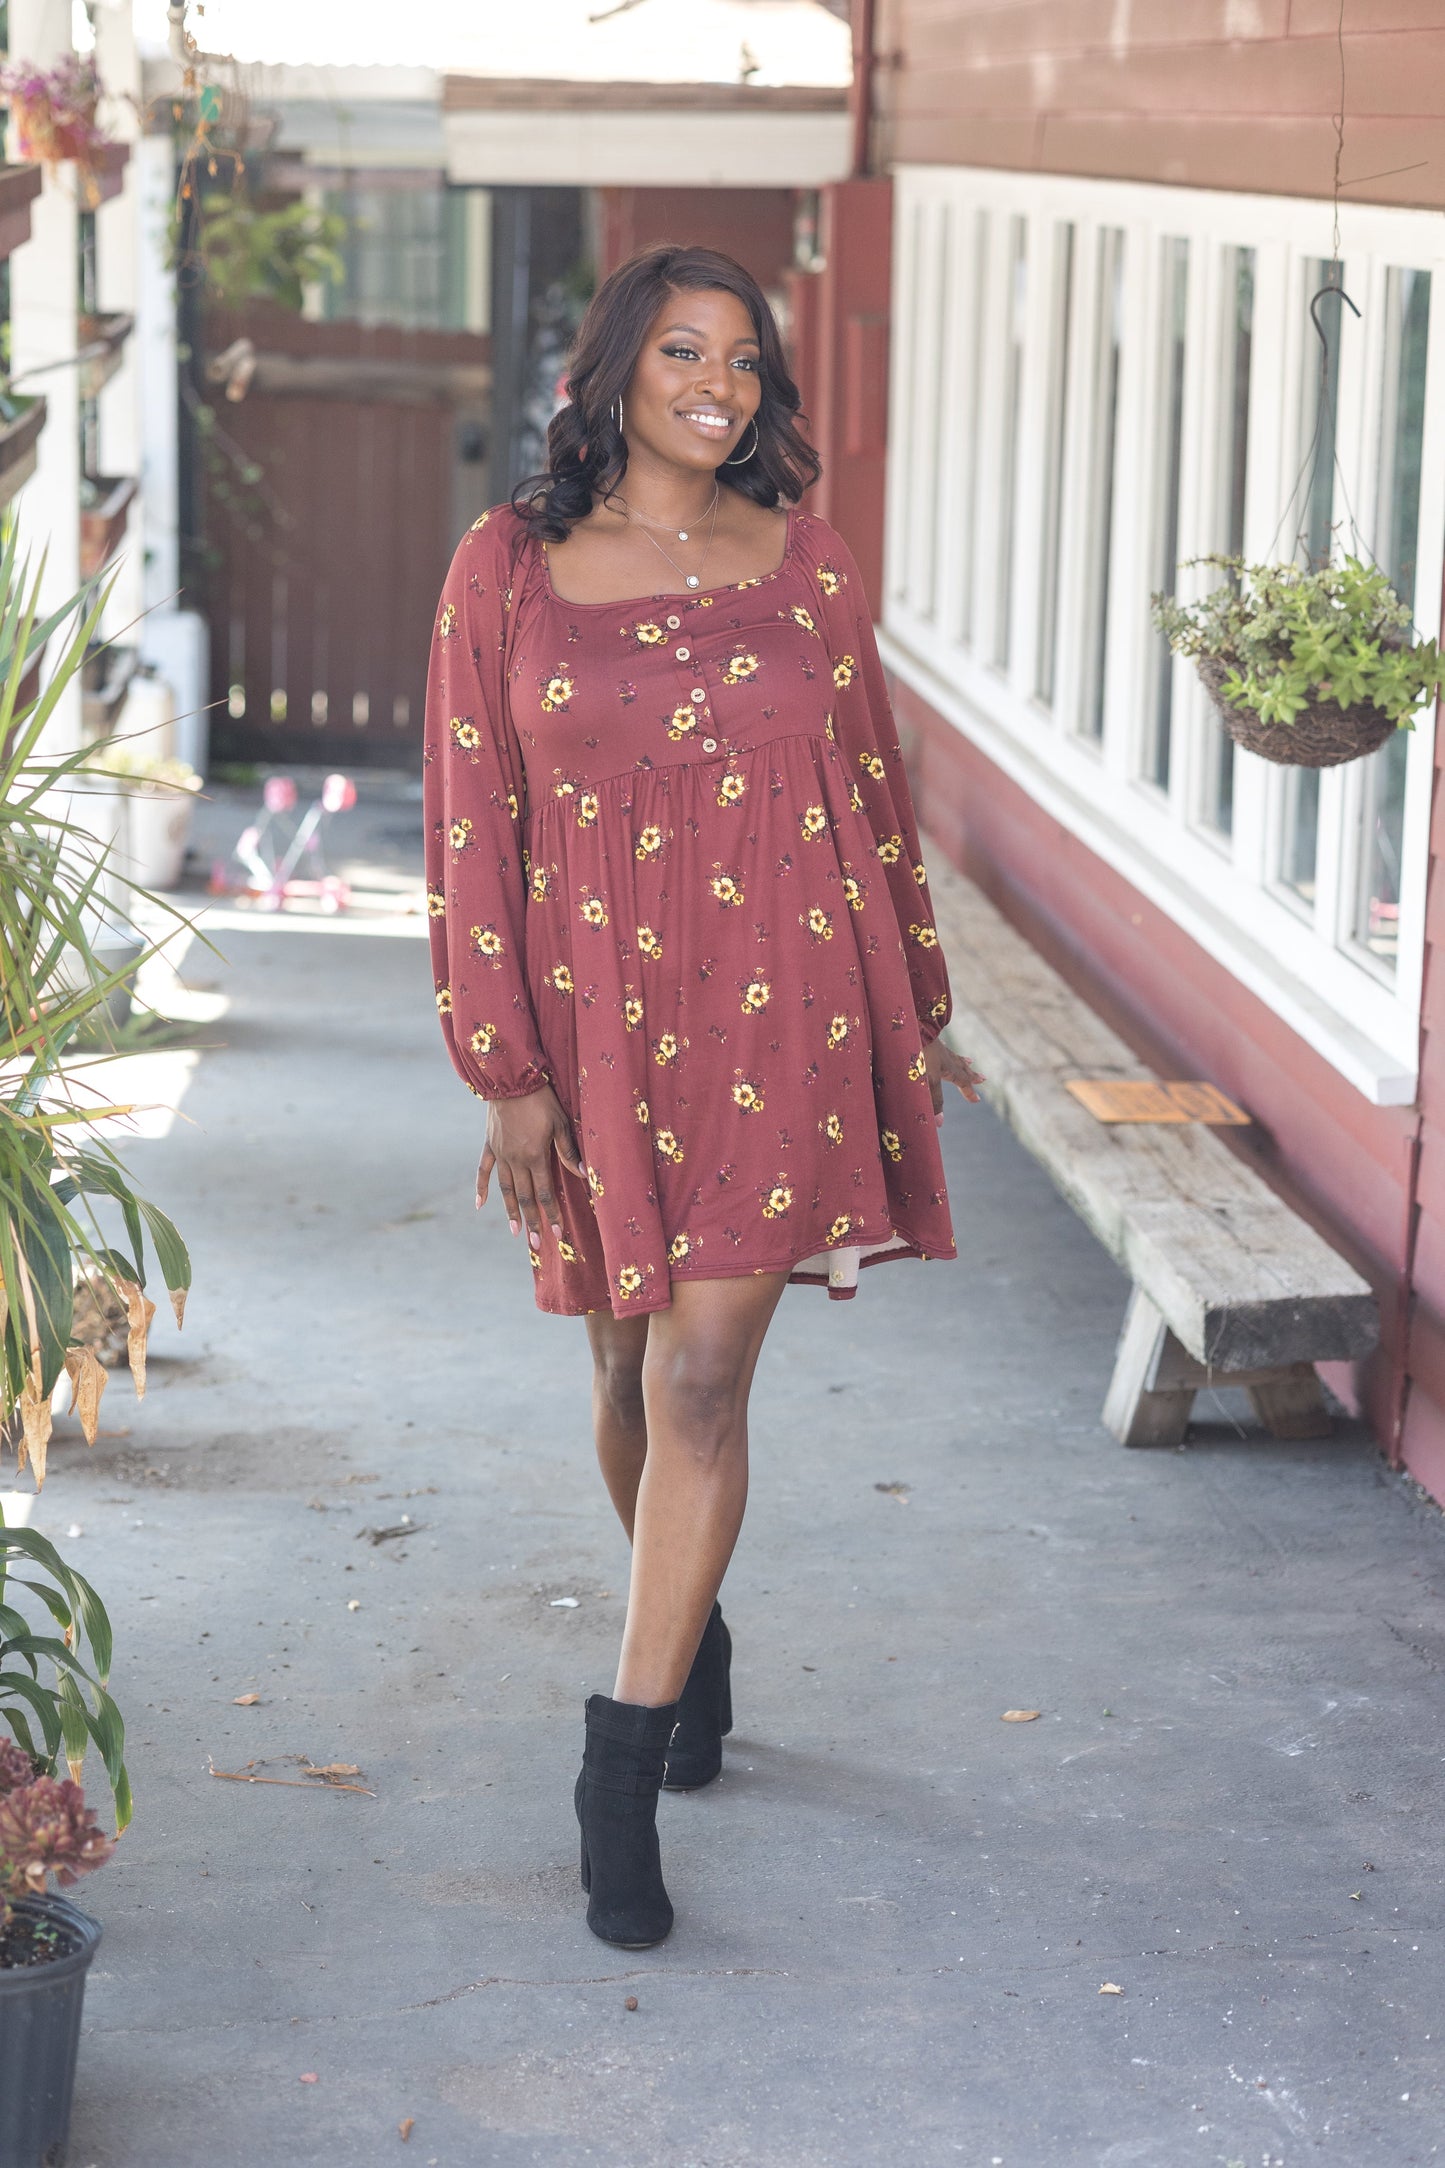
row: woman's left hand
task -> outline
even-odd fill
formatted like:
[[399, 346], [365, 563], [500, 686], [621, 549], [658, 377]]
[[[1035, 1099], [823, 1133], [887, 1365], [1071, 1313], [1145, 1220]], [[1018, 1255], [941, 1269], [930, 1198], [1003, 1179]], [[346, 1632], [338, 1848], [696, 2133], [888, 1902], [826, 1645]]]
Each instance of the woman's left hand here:
[[953, 1083], [970, 1102], [978, 1103], [981, 1097], [977, 1087], [985, 1080], [966, 1058], [954, 1053], [941, 1038], [935, 1038], [924, 1051], [925, 1067], [936, 1118], [941, 1124], [943, 1116], [943, 1086], [945, 1082]]

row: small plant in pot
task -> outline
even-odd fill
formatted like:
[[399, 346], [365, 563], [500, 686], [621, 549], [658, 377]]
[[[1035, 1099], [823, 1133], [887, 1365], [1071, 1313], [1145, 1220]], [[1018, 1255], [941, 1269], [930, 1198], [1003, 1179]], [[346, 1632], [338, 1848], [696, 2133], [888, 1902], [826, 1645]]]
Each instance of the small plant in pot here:
[[0, 2158], [21, 2168], [64, 2162], [86, 1973], [101, 1938], [100, 1924], [49, 1887], [52, 1877], [63, 1889], [106, 1863], [116, 1842], [101, 1829], [77, 1782], [48, 1774], [12, 1741], [0, 1738]]
[[1215, 556], [1193, 561], [1222, 571], [1227, 579], [1201, 600], [1187, 604], [1161, 593], [1153, 596], [1153, 619], [1174, 652], [1192, 660], [1229, 734], [1240, 746], [1278, 764], [1324, 768], [1377, 751], [1397, 729], [1410, 729], [1420, 704], [1439, 695], [1445, 676], [1445, 661], [1436, 642], [1415, 638], [1410, 614], [1383, 572], [1354, 558], [1312, 569], [1294, 564], [1251, 565], [1238, 558]]

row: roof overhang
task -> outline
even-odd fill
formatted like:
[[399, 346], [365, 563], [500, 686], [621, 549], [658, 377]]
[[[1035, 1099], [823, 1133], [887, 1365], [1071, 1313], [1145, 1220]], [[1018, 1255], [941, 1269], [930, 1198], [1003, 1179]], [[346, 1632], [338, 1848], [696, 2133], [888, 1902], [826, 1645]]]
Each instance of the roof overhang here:
[[847, 176], [851, 150], [848, 93], [844, 87], [699, 83], [579, 81], [450, 75], [443, 80], [442, 117], [448, 177], [460, 185], [815, 187]]

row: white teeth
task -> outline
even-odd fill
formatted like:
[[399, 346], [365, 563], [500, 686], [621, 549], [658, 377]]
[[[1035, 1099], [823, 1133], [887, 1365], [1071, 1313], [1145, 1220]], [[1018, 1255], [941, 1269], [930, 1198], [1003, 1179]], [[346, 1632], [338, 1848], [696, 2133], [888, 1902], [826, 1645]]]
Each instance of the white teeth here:
[[733, 425], [728, 418], [700, 412], [684, 412], [680, 418], [699, 423], [724, 434]]

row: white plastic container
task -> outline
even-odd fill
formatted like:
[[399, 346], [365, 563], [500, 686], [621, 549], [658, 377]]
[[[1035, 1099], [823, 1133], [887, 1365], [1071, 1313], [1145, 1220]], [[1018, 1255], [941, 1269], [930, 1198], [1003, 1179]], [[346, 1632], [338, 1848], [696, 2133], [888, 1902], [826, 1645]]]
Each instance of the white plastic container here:
[[185, 788], [126, 779], [119, 786], [125, 802], [125, 828], [117, 858], [119, 869], [142, 888], [164, 892], [174, 890], [179, 884], [194, 817], [194, 794]]

